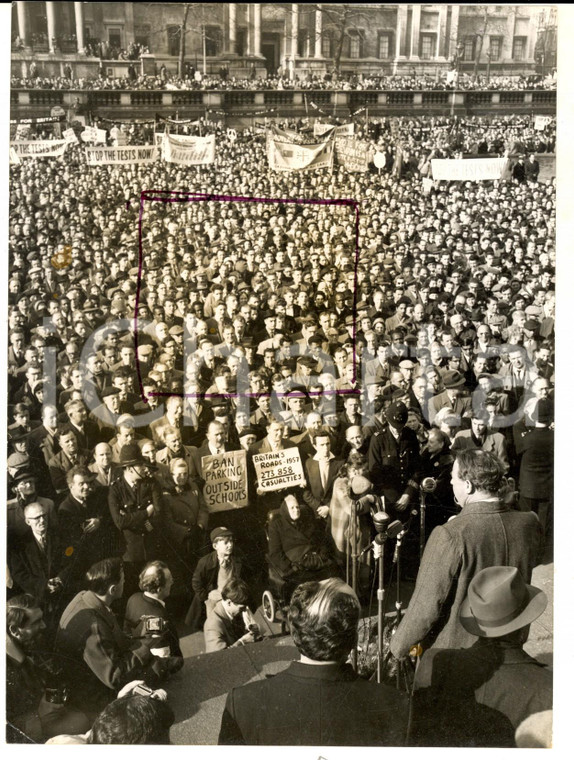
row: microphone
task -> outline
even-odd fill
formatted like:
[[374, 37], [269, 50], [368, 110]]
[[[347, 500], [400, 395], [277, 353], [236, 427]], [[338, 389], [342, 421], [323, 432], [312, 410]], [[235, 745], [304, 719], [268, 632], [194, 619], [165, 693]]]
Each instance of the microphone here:
[[429, 493], [433, 493], [436, 489], [438, 484], [436, 479], [432, 477], [425, 477], [421, 483], [421, 488], [424, 492]]

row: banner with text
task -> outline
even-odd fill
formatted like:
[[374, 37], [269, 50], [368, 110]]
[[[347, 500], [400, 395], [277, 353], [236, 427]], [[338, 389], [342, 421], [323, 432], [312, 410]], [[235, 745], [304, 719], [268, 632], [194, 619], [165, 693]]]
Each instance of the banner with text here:
[[551, 125], [553, 120], [555, 117], [544, 115], [536, 115], [534, 118], [534, 129], [538, 131], [543, 131], [547, 126]]
[[245, 507], [248, 503], [246, 454], [244, 450], [226, 452], [216, 456], [211, 455], [202, 457], [201, 463], [205, 484], [203, 490], [204, 498], [210, 513]]
[[62, 156], [64, 153], [69, 143], [65, 140], [47, 140], [45, 141], [15, 141], [11, 143], [11, 146], [19, 157], [29, 157], [33, 158]]
[[354, 137], [335, 137], [335, 151], [337, 162], [341, 165], [348, 171], [367, 171], [370, 157], [375, 153], [368, 142], [356, 140]]
[[145, 145], [143, 146], [105, 147], [104, 148], [90, 147], [85, 148], [86, 159], [88, 166], [93, 166], [115, 164], [147, 164], [152, 163], [158, 159], [159, 155], [159, 149], [155, 146]]
[[435, 159], [431, 161], [433, 180], [471, 181], [508, 179], [510, 162], [507, 158], [493, 158], [491, 159]]
[[269, 168], [278, 171], [300, 171], [311, 169], [330, 168], [333, 162], [334, 150], [334, 144], [332, 140], [316, 145], [299, 145], [279, 142], [271, 138], [268, 142], [268, 154]]
[[294, 447], [284, 450], [257, 454], [253, 455], [253, 461], [260, 490], [268, 492], [275, 491], [295, 486], [305, 486], [305, 478], [299, 450]]
[[162, 158], [169, 163], [191, 166], [196, 165], [205, 165], [212, 164], [215, 159], [215, 135], [210, 135], [202, 137], [196, 136], [174, 136], [165, 134], [162, 143]]
[[332, 130], [335, 136], [341, 136], [341, 137], [354, 135], [354, 123], [347, 124], [338, 126], [330, 124], [324, 124], [316, 121], [313, 127], [314, 137], [323, 136]]

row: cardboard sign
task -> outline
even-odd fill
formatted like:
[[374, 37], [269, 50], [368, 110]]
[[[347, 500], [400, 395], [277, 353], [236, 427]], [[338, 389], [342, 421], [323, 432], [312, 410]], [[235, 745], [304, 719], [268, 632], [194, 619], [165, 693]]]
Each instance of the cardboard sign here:
[[210, 513], [245, 507], [248, 503], [246, 454], [244, 450], [226, 452], [221, 455], [214, 456], [210, 455], [202, 457], [202, 469], [205, 482], [203, 493], [208, 509]]
[[305, 478], [299, 450], [295, 447], [275, 452], [269, 452], [253, 455], [253, 461], [259, 486], [262, 491], [271, 492], [294, 486], [305, 486]]

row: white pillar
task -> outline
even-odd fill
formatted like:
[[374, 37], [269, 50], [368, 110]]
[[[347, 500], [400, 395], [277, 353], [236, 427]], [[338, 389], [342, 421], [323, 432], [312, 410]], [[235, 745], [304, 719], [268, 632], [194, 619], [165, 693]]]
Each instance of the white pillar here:
[[407, 26], [407, 6], [404, 4], [399, 4], [397, 10], [396, 46], [395, 54], [397, 58], [407, 56], [406, 46], [407, 42], [406, 38]]
[[84, 11], [82, 2], [74, 2], [77, 47], [78, 53], [84, 53], [85, 49], [84, 30]]
[[291, 55], [293, 62], [293, 67], [295, 63], [295, 59], [297, 55], [298, 37], [298, 3], [292, 3], [292, 25], [291, 34], [292, 38], [291, 47]]
[[254, 54], [257, 56], [261, 56], [261, 5], [258, 3], [253, 3], [253, 17], [254, 39]]
[[446, 50], [446, 30], [448, 9], [448, 5], [442, 3], [439, 7], [439, 13], [437, 33], [437, 41], [436, 56], [442, 58], [446, 57], [447, 53]]
[[449, 60], [454, 58], [458, 42], [459, 16], [460, 7], [457, 5], [451, 5], [451, 13], [450, 36], [447, 42], [446, 56]]
[[47, 24], [47, 30], [49, 49], [50, 54], [55, 52], [55, 46], [54, 42], [56, 34], [56, 24], [54, 2], [46, 2]]
[[20, 38], [25, 46], [28, 47], [30, 43], [28, 36], [28, 27], [27, 18], [26, 3], [20, 0], [16, 3], [17, 7], [18, 29], [18, 33]]
[[421, 6], [415, 3], [412, 7], [411, 43], [410, 58], [419, 58], [419, 46], [420, 28]]
[[314, 58], [322, 58], [322, 12], [321, 5], [317, 5], [315, 12], [315, 35]]
[[229, 6], [229, 53], [235, 54], [237, 50], [236, 39], [236, 30], [237, 12], [237, 8], [235, 3], [231, 3]]

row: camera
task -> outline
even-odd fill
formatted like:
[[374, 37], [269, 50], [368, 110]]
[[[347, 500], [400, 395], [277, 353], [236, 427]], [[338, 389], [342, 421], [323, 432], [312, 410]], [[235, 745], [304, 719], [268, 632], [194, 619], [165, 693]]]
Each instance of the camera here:
[[154, 690], [149, 687], [145, 684], [138, 684], [133, 688], [132, 695], [146, 696], [150, 697], [153, 693]]
[[255, 623], [253, 623], [249, 625], [248, 624], [247, 628], [250, 633], [253, 634], [254, 640], [255, 642], [263, 640], [263, 634], [262, 636], [259, 626]]
[[55, 688], [45, 687], [44, 694], [46, 702], [53, 704], [65, 704], [68, 699], [68, 690], [64, 687], [59, 687]]
[[147, 634], [163, 634], [166, 630], [166, 624], [164, 618], [154, 617], [144, 618], [144, 632]]

